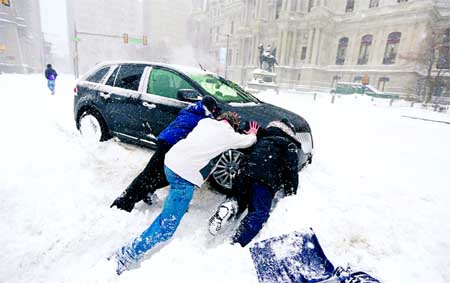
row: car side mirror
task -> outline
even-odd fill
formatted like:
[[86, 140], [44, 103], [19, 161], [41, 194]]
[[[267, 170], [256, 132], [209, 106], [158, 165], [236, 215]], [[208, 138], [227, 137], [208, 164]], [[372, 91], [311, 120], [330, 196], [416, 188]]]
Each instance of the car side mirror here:
[[202, 97], [196, 90], [190, 89], [180, 89], [177, 94], [177, 98], [180, 100], [184, 101], [193, 102], [199, 101], [203, 98]]

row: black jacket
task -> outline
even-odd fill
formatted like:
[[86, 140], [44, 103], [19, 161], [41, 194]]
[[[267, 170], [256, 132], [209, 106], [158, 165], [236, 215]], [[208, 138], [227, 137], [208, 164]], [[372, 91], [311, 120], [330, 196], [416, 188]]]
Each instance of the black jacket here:
[[284, 189], [286, 195], [296, 194], [298, 185], [298, 148], [295, 142], [286, 134], [281, 130], [277, 128], [270, 128], [262, 131], [257, 142], [252, 149], [248, 157], [247, 162], [241, 173], [252, 179], [253, 181], [265, 186], [271, 188], [273, 193], [280, 189]]
[[56, 71], [52, 68], [46, 68], [45, 72], [45, 76], [48, 81], [50, 78], [50, 76], [52, 73], [54, 78], [52, 79], [56, 79], [57, 75], [58, 75]]

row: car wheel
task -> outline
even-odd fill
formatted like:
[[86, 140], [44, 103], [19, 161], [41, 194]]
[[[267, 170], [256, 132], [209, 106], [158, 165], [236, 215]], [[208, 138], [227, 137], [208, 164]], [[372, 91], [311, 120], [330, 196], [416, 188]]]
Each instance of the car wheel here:
[[241, 164], [244, 159], [245, 155], [240, 151], [231, 149], [223, 153], [222, 154], [213, 169], [212, 176], [214, 181], [220, 186], [225, 189], [229, 190], [232, 188], [234, 180], [238, 173]]
[[101, 115], [97, 111], [89, 110], [84, 112], [80, 117], [79, 122], [79, 130], [82, 136], [87, 139], [93, 141], [105, 141], [110, 138], [106, 124], [104, 120]]

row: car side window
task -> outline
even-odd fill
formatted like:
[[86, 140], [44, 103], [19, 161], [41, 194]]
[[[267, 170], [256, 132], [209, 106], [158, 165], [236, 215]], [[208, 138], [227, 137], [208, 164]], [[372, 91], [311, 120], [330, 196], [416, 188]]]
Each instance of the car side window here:
[[163, 69], [154, 68], [151, 72], [149, 81], [148, 79], [147, 93], [149, 93], [175, 99], [177, 98], [177, 94], [180, 89], [194, 89], [191, 84], [181, 77], [173, 72], [168, 71]]
[[93, 74], [89, 76], [86, 80], [92, 82], [99, 83], [107, 73], [109, 71], [110, 67], [108, 66], [103, 68], [102, 68]]
[[117, 67], [112, 74], [111, 74], [106, 83], [106, 85], [113, 86], [114, 86], [115, 79], [117, 75], [118, 71], [120, 68], [121, 67]]
[[122, 88], [131, 90], [138, 91], [139, 85], [141, 78], [141, 77], [146, 66], [145, 65], [131, 64], [123, 64], [125, 65], [121, 65], [120, 69], [117, 75], [114, 86]]

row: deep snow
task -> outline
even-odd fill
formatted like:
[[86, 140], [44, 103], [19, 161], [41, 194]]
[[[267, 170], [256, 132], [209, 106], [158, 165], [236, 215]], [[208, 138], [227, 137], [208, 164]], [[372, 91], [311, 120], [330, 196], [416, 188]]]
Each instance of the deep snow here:
[[[72, 108], [74, 79], [67, 76], [58, 77], [56, 95], [51, 96], [41, 75], [0, 75], [0, 127], [2, 134], [0, 145], [0, 228], [0, 242], [3, 249], [0, 255], [0, 282], [257, 282], [248, 248], [242, 248], [224, 243], [224, 238], [211, 239], [207, 231], [207, 221], [222, 197], [203, 189], [197, 190], [189, 211], [172, 240], [149, 254], [138, 269], [126, 272], [118, 278], [114, 263], [106, 260], [110, 253], [144, 230], [160, 211], [167, 188], [158, 191], [159, 201], [152, 208], [142, 203], [130, 214], [109, 208], [110, 203], [142, 169], [151, 155], [152, 151], [112, 141], [92, 144], [82, 139], [74, 127]], [[280, 201], [256, 241], [307, 227], [314, 229], [326, 254], [335, 265], [351, 265], [374, 275], [387, 283], [450, 282], [450, 207], [450, 125], [401, 117], [406, 115], [450, 122], [450, 115], [408, 107], [407, 103], [397, 103], [392, 107], [385, 101], [347, 97], [338, 99], [332, 105], [328, 96], [321, 94], [315, 102], [312, 95], [286, 92], [279, 95], [263, 93], [260, 98], [300, 114], [310, 122], [314, 134], [315, 150], [313, 164], [300, 174], [299, 194]]]

